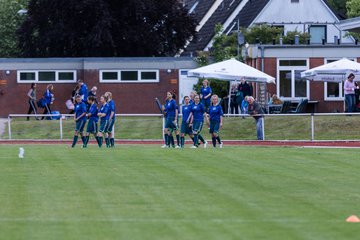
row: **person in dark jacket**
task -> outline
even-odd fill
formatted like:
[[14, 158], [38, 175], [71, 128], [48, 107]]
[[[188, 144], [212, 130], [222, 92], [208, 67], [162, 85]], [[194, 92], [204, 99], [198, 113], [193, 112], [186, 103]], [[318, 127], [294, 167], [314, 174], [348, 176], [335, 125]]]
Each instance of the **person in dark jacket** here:
[[248, 113], [254, 117], [256, 123], [257, 137], [258, 140], [264, 140], [263, 131], [263, 117], [264, 111], [260, 104], [257, 103], [252, 96], [246, 97], [249, 104], [248, 107]]

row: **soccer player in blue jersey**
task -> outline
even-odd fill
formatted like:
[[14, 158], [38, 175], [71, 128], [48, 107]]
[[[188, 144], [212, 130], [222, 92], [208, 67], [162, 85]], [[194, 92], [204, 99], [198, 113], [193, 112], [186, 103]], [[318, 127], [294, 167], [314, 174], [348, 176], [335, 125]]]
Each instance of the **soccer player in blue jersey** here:
[[89, 106], [90, 106], [86, 115], [88, 119], [87, 129], [86, 131], [85, 138], [85, 142], [83, 146], [85, 148], [86, 148], [89, 140], [90, 134], [90, 133], [93, 134], [100, 148], [100, 145], [97, 134], [98, 130], [98, 125], [97, 127], [98, 119], [98, 111], [94, 96], [89, 96], [87, 101]]
[[209, 108], [210, 107], [210, 103], [211, 99], [212, 91], [211, 87], [209, 86], [209, 82], [206, 78], [203, 82], [203, 85], [200, 92], [201, 102], [204, 106], [207, 113]]
[[79, 88], [78, 94], [81, 95], [82, 99], [83, 102], [87, 103], [88, 91], [87, 85], [86, 85], [82, 79], [80, 79], [78, 80]]
[[223, 145], [219, 135], [219, 132], [222, 127], [223, 121], [223, 111], [221, 105], [219, 104], [219, 100], [217, 95], [212, 95], [211, 99], [212, 103], [212, 107], [211, 105], [209, 109], [209, 114], [207, 117], [209, 118], [210, 126], [210, 133], [212, 137], [212, 143], [215, 149], [216, 145], [217, 140], [221, 149]]
[[172, 132], [177, 130], [178, 128], [177, 124], [178, 112], [178, 108], [176, 102], [173, 98], [173, 93], [171, 92], [167, 92], [167, 99], [165, 104], [163, 107], [163, 109], [166, 115], [165, 116], [165, 139], [166, 145], [162, 147], [170, 147], [171, 142], [174, 142], [172, 134]]
[[201, 137], [200, 133], [202, 129], [203, 125], [205, 110], [204, 104], [200, 103], [200, 98], [197, 94], [194, 99], [195, 103], [192, 105], [190, 115], [190, 119], [189, 121], [193, 131], [194, 137], [194, 144], [191, 148], [197, 148], [198, 146], [198, 139], [200, 139], [201, 138], [204, 144], [204, 148], [208, 147], [207, 146], [207, 142]]
[[[44, 93], [43, 97], [45, 100], [45, 104], [44, 109], [45, 107], [43, 114], [51, 114], [51, 110], [50, 106], [53, 102], [54, 96], [53, 92], [54, 88], [52, 84], [48, 84]], [[42, 120], [46, 117], [44, 116], [40, 119]]]
[[100, 102], [101, 106], [99, 110], [98, 111], [98, 116], [100, 119], [100, 125], [98, 135], [98, 139], [99, 147], [102, 147], [103, 141], [103, 137], [106, 132], [108, 126], [108, 122], [110, 114], [109, 107], [107, 103], [106, 97], [103, 94], [100, 98]]
[[185, 140], [185, 135], [188, 134], [193, 140], [192, 130], [189, 124], [190, 119], [189, 119], [192, 106], [191, 104], [190, 106], [190, 98], [187, 96], [185, 96], [184, 99], [184, 104], [182, 107], [182, 118], [181, 129], [180, 134], [181, 132], [180, 142], [181, 148], [184, 148]]
[[86, 123], [86, 105], [83, 101], [82, 103], [82, 97], [79, 95], [78, 94], [75, 98], [76, 104], [74, 110], [75, 111], [74, 120], [76, 124], [74, 134], [72, 146], [74, 148], [77, 142], [79, 133], [81, 133], [80, 134], [83, 144], [85, 144], [86, 140], [84, 135], [83, 134], [84, 127]]
[[106, 131], [106, 143], [107, 147], [114, 147], [114, 139], [112, 133], [115, 122], [116, 117], [115, 114], [115, 103], [112, 98], [112, 94], [111, 92], [107, 92], [106, 91], [105, 96], [107, 100], [107, 103], [109, 107], [110, 117], [109, 115], [108, 125]]

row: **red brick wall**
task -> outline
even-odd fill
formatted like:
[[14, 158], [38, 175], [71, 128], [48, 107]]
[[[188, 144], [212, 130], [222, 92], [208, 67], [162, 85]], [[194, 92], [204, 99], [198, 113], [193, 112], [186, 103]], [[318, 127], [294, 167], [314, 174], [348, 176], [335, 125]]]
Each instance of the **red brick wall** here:
[[[117, 113], [159, 113], [153, 98], [157, 97], [162, 101], [165, 99], [167, 91], [176, 91], [178, 94], [178, 81], [179, 71], [175, 68], [169, 73], [165, 70], [160, 70], [159, 75], [160, 81], [156, 83], [99, 83], [99, 74], [98, 70], [79, 70], [77, 74], [78, 78], [84, 79], [89, 91], [92, 86], [97, 86], [98, 90], [97, 94], [98, 98], [107, 91], [113, 92], [113, 98], [116, 103]], [[10, 114], [26, 114], [29, 106], [27, 94], [31, 84], [17, 83], [17, 75], [16, 71], [11, 71], [10, 75], [6, 75], [4, 71], [0, 71], [0, 100], [0, 117], [6, 117]], [[56, 110], [62, 113], [67, 113], [70, 111], [66, 108], [65, 103], [71, 96], [72, 91], [77, 83], [54, 83], [54, 89], [55, 101], [51, 107], [52, 111]], [[46, 88], [47, 83], [37, 83], [37, 97], [40, 99]], [[38, 109], [41, 114], [44, 109]]]

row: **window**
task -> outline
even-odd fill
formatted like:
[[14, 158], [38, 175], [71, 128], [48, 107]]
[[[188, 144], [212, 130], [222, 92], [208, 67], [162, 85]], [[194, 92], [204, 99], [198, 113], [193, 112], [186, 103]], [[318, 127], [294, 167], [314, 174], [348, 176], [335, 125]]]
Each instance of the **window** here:
[[[343, 83], [325, 82], [324, 83], [324, 100], [327, 101], [340, 101], [344, 100], [343, 89]], [[339, 60], [340, 59], [325, 59], [324, 63], [326, 64], [329, 63]], [[355, 61], [357, 60], [353, 59], [351, 60]]]
[[322, 43], [322, 39], [326, 39], [326, 34], [327, 36], [326, 30], [326, 26], [324, 25], [313, 25], [309, 27], [310, 41], [310, 43], [315, 43], [319, 44]]
[[138, 83], [139, 82], [159, 82], [159, 71], [157, 70], [100, 70], [100, 82], [125, 82], [129, 83], [134, 82]]
[[42, 82], [46, 83], [55, 82], [76, 82], [77, 77], [76, 76], [76, 70], [39, 70], [31, 71], [23, 70], [19, 70], [17, 73], [17, 82], [21, 83], [22, 82]]
[[299, 3], [299, 0], [291, 0], [291, 3]]
[[309, 85], [308, 81], [302, 79], [300, 73], [303, 71], [308, 69], [308, 61], [300, 59], [278, 59], [277, 90], [277, 94], [281, 97], [288, 100], [295, 100], [305, 98], [309, 98]]
[[30, 82], [36, 81], [36, 73], [34, 72], [21, 72], [17, 75], [19, 75], [18, 78], [18, 82], [21, 81], [32, 81]]

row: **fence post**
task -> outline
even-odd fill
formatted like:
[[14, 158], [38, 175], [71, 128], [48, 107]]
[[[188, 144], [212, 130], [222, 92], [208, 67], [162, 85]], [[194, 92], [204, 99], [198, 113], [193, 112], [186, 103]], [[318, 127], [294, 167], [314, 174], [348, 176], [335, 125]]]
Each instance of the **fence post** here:
[[8, 119], [8, 128], [9, 140], [11, 140], [12, 139], [11, 134], [11, 118], [9, 114]]
[[314, 141], [314, 113], [311, 113], [311, 141]]
[[63, 121], [63, 116], [61, 113], [60, 120], [60, 139], [63, 140], [63, 124], [62, 119]]
[[265, 118], [263, 114], [262, 119], [262, 128], [263, 136], [263, 140], [265, 140]]

